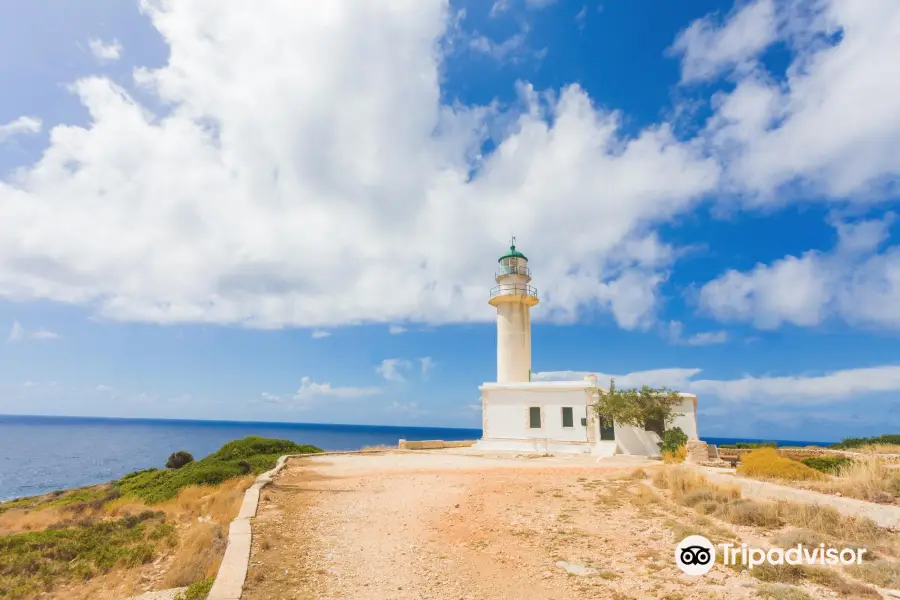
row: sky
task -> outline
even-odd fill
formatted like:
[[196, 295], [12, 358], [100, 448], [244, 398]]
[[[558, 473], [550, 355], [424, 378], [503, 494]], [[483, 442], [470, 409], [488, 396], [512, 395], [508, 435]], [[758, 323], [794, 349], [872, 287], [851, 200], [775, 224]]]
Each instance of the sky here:
[[900, 185], [900, 4], [893, 0], [602, 1], [528, 0], [359, 0], [246, 2], [239, 0], [33, 0], [0, 8], [0, 413], [478, 427], [481, 421], [479, 385], [496, 377], [496, 312], [487, 303], [495, 269], [513, 234], [529, 261], [541, 300], [533, 315], [533, 369], [537, 379], [566, 379], [596, 373], [620, 387], [648, 385], [698, 394], [700, 435], [824, 441], [900, 431]]

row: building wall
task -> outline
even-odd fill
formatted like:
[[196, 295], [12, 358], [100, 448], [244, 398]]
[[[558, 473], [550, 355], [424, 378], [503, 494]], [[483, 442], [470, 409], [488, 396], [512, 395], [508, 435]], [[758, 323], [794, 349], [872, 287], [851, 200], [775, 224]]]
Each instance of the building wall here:
[[649, 456], [660, 456], [658, 444], [660, 438], [655, 432], [647, 431], [638, 428], [627, 426], [620, 426], [616, 423], [615, 428], [615, 440], [618, 446], [619, 452], [623, 454]]
[[[512, 389], [483, 389], [483, 396], [485, 412], [484, 425], [484, 438], [536, 439], [548, 439], [575, 442], [587, 442], [587, 427], [581, 424], [581, 419], [587, 417], [587, 405], [589, 398], [589, 392], [583, 388], [579, 389]], [[529, 408], [534, 406], [541, 408], [541, 428], [533, 429], [529, 427]], [[562, 427], [562, 407], [573, 407], [573, 428]]]
[[690, 395], [682, 395], [682, 404], [673, 411], [679, 413], [683, 416], [676, 417], [671, 427], [679, 427], [687, 435], [689, 439], [695, 440], [699, 439], [698, 432], [698, 426], [696, 412], [696, 396]]
[[[655, 433], [638, 428], [615, 425], [615, 442], [600, 439], [599, 421], [591, 409], [596, 393], [595, 382], [589, 381], [583, 382], [535, 382], [501, 384], [487, 383], [481, 387], [483, 411], [483, 440], [476, 445], [484, 449], [528, 450], [558, 452], [579, 452], [590, 451], [601, 457], [614, 453], [647, 456], [659, 456], [660, 437]], [[690, 439], [697, 439], [696, 396], [684, 394], [681, 405], [674, 410], [680, 415], [674, 421], [673, 425], [681, 428]], [[529, 407], [541, 407], [541, 429], [529, 427]], [[562, 428], [562, 407], [573, 407], [573, 428]], [[581, 418], [587, 418], [587, 426], [581, 426]]]
[[530, 308], [526, 303], [514, 302], [501, 302], [497, 307], [497, 381], [501, 383], [528, 382], [531, 365]]

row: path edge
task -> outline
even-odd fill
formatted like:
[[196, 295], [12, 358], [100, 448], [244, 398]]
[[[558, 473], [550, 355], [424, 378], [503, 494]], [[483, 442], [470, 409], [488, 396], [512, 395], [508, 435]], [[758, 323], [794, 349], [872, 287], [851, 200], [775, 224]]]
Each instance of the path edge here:
[[283, 455], [279, 457], [274, 468], [259, 475], [254, 482], [245, 492], [239, 513], [230, 525], [225, 553], [208, 596], [206, 600], [240, 600], [248, 571], [252, 538], [251, 521], [256, 515], [262, 489], [273, 481], [291, 458], [304, 458], [334, 455], [357, 454], [377, 454], [387, 452], [397, 452], [397, 449], [383, 450], [322, 452], [316, 453]]

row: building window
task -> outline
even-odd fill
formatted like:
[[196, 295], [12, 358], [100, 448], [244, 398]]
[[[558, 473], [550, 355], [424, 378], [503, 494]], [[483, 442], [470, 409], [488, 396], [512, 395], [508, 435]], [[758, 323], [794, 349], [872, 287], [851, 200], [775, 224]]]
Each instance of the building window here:
[[529, 407], [529, 416], [530, 428], [534, 429], [537, 428], [541, 428], [541, 411], [540, 407]]
[[565, 428], [569, 428], [574, 427], [573, 411], [573, 407], [562, 407], [562, 426]]

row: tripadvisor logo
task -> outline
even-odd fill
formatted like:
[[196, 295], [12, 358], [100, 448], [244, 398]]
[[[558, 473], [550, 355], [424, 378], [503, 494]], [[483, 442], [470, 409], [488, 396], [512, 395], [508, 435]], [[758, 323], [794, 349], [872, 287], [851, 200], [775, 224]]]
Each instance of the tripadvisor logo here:
[[693, 535], [685, 538], [676, 546], [675, 559], [677, 566], [685, 573], [691, 576], [703, 575], [709, 572], [715, 562], [716, 552], [715, 546], [706, 538], [699, 535]]
[[[784, 564], [795, 565], [844, 565], [861, 564], [866, 548], [844, 548], [826, 547], [824, 543], [814, 547], [807, 547], [800, 544], [786, 549], [777, 547], [765, 549], [742, 544], [739, 546], [730, 543], [718, 545], [722, 555], [723, 565], [742, 565], [750, 569], [763, 564], [778, 565]], [[716, 560], [716, 546], [705, 537], [697, 535], [687, 536], [675, 548], [675, 564], [685, 573], [691, 576], [704, 575], [710, 571]]]

